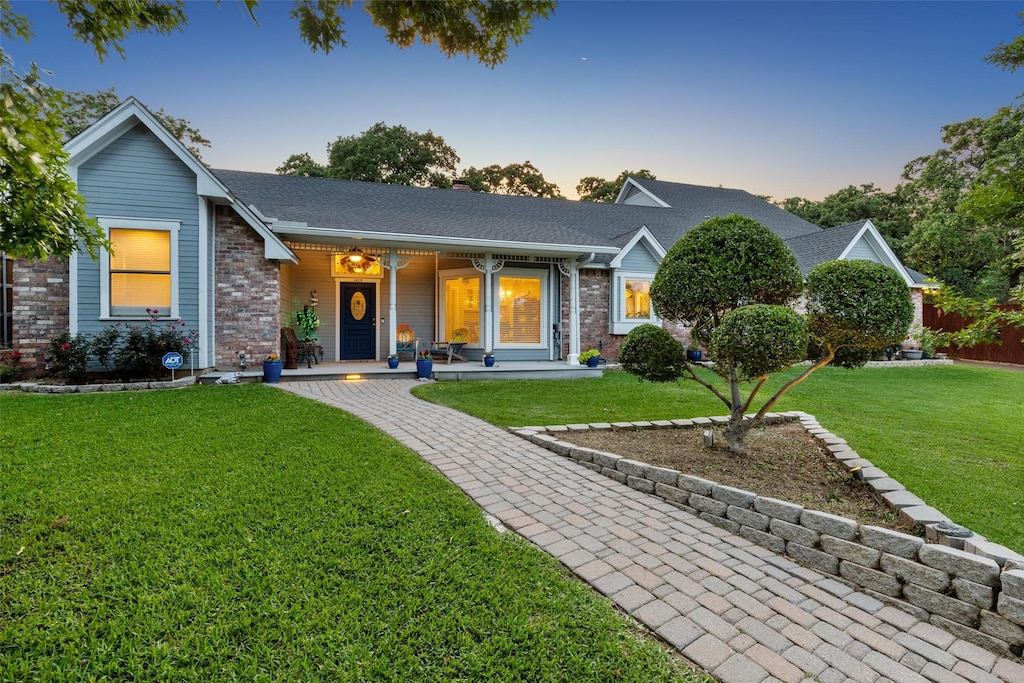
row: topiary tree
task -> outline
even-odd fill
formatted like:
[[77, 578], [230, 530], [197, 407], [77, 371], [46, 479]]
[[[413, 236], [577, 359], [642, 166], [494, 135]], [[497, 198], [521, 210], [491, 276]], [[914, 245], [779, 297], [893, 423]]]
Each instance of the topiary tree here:
[[802, 278], [793, 253], [778, 236], [753, 219], [732, 214], [708, 219], [682, 237], [668, 252], [659, 267], [651, 287], [651, 298], [656, 312], [663, 320], [682, 321], [690, 325], [692, 337], [706, 347], [714, 330], [726, 314], [742, 305], [757, 303], [788, 305], [796, 300], [802, 290]]
[[[686, 377], [707, 388], [729, 408], [730, 419], [725, 429], [729, 450], [742, 454], [746, 435], [788, 390], [834, 360], [849, 368], [865, 364], [869, 351], [900, 341], [906, 333], [914, 312], [907, 285], [892, 268], [865, 261], [828, 262], [813, 268], [808, 278], [806, 319], [790, 308], [803, 286], [793, 254], [782, 240], [754, 220], [733, 215], [704, 221], [676, 243], [663, 260], [652, 284], [651, 299], [660, 318], [690, 325], [692, 337], [709, 348], [715, 373], [729, 384], [726, 392], [698, 373], [686, 359], [681, 344], [663, 329], [660, 334], [640, 325], [627, 336], [620, 355], [625, 370], [646, 380], [664, 382]], [[809, 347], [815, 349], [815, 362], [771, 396], [751, 418], [745, 417], [768, 377], [807, 357]], [[740, 385], [744, 382], [755, 382], [745, 400]]]

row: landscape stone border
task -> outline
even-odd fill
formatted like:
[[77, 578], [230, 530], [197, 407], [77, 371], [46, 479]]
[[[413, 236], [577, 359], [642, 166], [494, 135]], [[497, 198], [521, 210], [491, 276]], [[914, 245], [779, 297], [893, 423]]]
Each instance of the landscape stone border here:
[[810, 568], [837, 577], [869, 595], [908, 612], [963, 639], [1005, 656], [1021, 657], [1024, 650], [1024, 556], [956, 524], [858, 454], [844, 440], [822, 427], [814, 416], [798, 411], [766, 414], [765, 423], [798, 422], [851, 472], [859, 466], [863, 479], [906, 521], [924, 528], [924, 538], [869, 525], [860, 525], [855, 521], [686, 474], [560, 440], [559, 433], [590, 430], [697, 429], [728, 423], [728, 416], [667, 420], [515, 427], [509, 431], [639, 491], [658, 496], [670, 504]]
[[34, 382], [21, 382], [9, 384], [0, 384], [0, 391], [18, 391], [41, 394], [75, 394], [166, 389], [178, 389], [194, 385], [197, 377], [191, 375], [173, 380], [168, 380], [133, 382], [74, 385], [39, 384]]

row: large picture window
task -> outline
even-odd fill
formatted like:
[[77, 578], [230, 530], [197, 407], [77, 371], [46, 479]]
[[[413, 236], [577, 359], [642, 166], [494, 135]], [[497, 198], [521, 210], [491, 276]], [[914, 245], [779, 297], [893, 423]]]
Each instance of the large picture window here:
[[468, 343], [473, 344], [480, 344], [481, 296], [481, 280], [479, 276], [443, 277], [444, 319], [444, 338], [449, 339], [455, 330], [466, 327], [469, 331]]
[[175, 265], [178, 227], [177, 222], [142, 219], [101, 219], [111, 243], [111, 252], [103, 254], [101, 261], [101, 317], [114, 317], [137, 318], [151, 316], [153, 310], [159, 311], [158, 318], [177, 317], [175, 289], [176, 269]]
[[499, 343], [503, 345], [516, 344], [538, 345], [542, 343], [542, 279], [538, 276], [499, 277]]

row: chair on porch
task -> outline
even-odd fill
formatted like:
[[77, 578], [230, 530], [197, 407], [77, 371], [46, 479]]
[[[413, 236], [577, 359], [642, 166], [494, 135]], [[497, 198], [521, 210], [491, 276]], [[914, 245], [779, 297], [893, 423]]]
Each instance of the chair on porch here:
[[466, 361], [467, 360], [461, 353], [463, 346], [468, 342], [469, 334], [468, 328], [458, 328], [452, 333], [451, 337], [448, 341], [440, 342], [434, 342], [432, 345], [431, 356], [439, 359], [446, 358], [447, 364], [451, 364], [452, 360]]
[[418, 350], [419, 338], [416, 338], [413, 330], [408, 324], [403, 324], [398, 326], [396, 333], [396, 354], [400, 359], [407, 360], [415, 360]]

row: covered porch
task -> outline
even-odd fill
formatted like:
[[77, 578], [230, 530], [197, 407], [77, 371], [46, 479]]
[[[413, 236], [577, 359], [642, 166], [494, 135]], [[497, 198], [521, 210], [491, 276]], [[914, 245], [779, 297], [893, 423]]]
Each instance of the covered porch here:
[[[477, 374], [487, 371], [501, 377], [512, 369], [525, 373], [532, 362], [539, 368], [560, 365], [576, 369], [581, 346], [579, 270], [593, 259], [594, 254], [580, 255], [577, 249], [548, 245], [502, 243], [502, 251], [461, 249], [480, 245], [438, 245], [423, 241], [366, 242], [329, 231], [277, 224], [273, 229], [295, 253], [299, 263], [282, 263], [279, 274], [281, 327], [291, 327], [302, 338], [297, 315], [305, 309], [315, 311], [320, 326], [311, 332], [322, 352], [324, 372], [331, 363], [366, 363], [383, 371], [388, 355], [400, 355], [403, 370], [413, 371], [413, 349], [429, 350], [451, 340], [457, 331], [464, 331], [467, 340], [460, 353], [464, 360], [442, 368], [445, 362], [435, 363], [435, 375]], [[492, 352], [498, 360], [498, 368], [484, 368], [480, 360], [486, 352]], [[399, 330], [413, 343], [399, 344]], [[332, 369], [333, 374], [344, 373], [344, 369]]]

